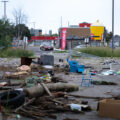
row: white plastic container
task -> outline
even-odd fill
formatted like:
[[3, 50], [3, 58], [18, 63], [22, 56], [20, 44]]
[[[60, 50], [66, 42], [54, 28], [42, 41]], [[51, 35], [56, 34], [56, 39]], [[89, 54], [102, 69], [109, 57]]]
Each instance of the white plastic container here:
[[77, 104], [70, 104], [71, 111], [72, 110], [82, 111], [82, 109], [81, 105]]

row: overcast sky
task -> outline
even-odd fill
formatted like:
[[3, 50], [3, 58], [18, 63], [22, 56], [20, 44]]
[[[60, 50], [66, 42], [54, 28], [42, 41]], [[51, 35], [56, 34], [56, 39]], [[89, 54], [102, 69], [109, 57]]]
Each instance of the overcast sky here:
[[[22, 9], [27, 16], [28, 18], [28, 22], [27, 24], [30, 28], [34, 26], [32, 22], [35, 22], [35, 28], [42, 29], [43, 31], [43, 33], [48, 33], [49, 30], [52, 30], [53, 32], [54, 33], [58, 31], [58, 29], [61, 25], [61, 15], [62, 17], [62, 26], [64, 27], [68, 26], [68, 21], [70, 25], [77, 25], [82, 22], [86, 22], [93, 23], [97, 21], [95, 20], [99, 20], [102, 24], [103, 23], [106, 28], [110, 31], [112, 30], [112, 0], [7, 0], [9, 1], [7, 4], [7, 17], [12, 20], [13, 20], [13, 13], [14, 9]], [[115, 0], [115, 34], [119, 34], [120, 36], [120, 0]], [[1, 11], [0, 9], [0, 17], [4, 16], [3, 15], [3, 11], [4, 7], [2, 1], [0, 4]]]

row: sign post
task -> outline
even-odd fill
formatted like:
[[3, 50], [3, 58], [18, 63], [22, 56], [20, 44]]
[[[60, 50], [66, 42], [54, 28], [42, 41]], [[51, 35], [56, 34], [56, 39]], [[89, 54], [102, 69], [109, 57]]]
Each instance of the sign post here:
[[61, 50], [64, 50], [66, 46], [66, 42], [67, 32], [67, 28], [62, 28], [61, 37]]

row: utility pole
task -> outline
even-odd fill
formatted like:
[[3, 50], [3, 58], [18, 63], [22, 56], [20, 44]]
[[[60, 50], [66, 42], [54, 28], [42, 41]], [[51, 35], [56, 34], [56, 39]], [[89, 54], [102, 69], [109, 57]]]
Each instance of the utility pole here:
[[114, 0], [112, 0], [112, 52], [113, 54], [114, 46]]
[[[34, 32], [34, 37], [35, 35], [35, 24], [37, 23], [33, 22]], [[34, 43], [34, 47], [35, 45], [35, 39], [33, 43]]]
[[5, 22], [7, 18], [6, 11], [6, 3], [9, 1], [6, 0], [1, 1], [4, 3], [4, 22]]

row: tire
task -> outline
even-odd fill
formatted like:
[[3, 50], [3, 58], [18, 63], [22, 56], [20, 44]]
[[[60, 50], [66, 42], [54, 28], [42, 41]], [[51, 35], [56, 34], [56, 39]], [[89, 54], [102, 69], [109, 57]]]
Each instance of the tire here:
[[4, 92], [0, 94], [1, 104], [3, 106], [12, 108], [16, 108], [22, 105], [25, 101], [25, 97], [23, 92], [21, 91], [15, 90], [10, 91]]

